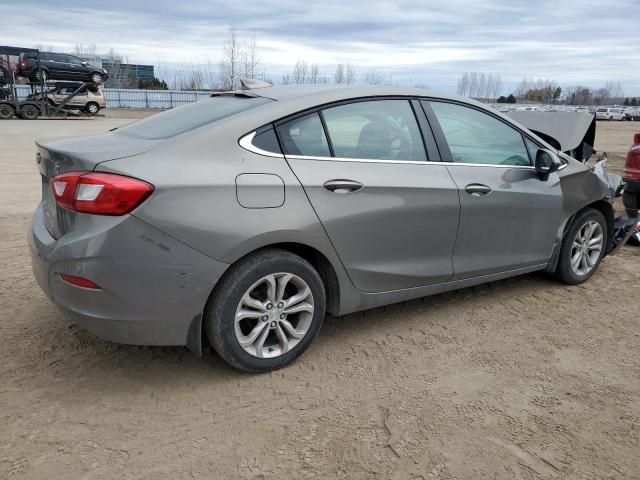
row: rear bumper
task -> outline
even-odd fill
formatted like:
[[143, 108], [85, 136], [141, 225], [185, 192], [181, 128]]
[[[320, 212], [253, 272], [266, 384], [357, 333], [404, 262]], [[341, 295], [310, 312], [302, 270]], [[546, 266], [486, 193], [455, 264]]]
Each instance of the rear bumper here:
[[[54, 240], [45, 227], [41, 205], [33, 214], [31, 229], [28, 234], [34, 275], [39, 285], [52, 301], [76, 320], [79, 325], [103, 339], [120, 343], [140, 345], [186, 345], [200, 353], [200, 327], [204, 306], [215, 284], [228, 266], [200, 253], [132, 216], [116, 217], [97, 217], [91, 233], [81, 231]], [[60, 273], [88, 278], [100, 286], [101, 290], [92, 290], [69, 284], [60, 277]]]

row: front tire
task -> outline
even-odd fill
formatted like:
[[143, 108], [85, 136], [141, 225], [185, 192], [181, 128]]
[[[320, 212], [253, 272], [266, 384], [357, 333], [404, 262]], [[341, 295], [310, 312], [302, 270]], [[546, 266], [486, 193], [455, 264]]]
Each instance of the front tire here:
[[582, 283], [589, 279], [596, 271], [603, 257], [608, 243], [606, 218], [599, 210], [588, 208], [577, 214], [564, 238], [556, 271], [556, 277], [561, 281], [567, 284], [574, 285]]
[[250, 372], [266, 372], [281, 368], [291, 363], [305, 351], [318, 334], [324, 318], [326, 301], [324, 285], [318, 273], [308, 261], [287, 251], [278, 249], [268, 249], [252, 254], [231, 267], [217, 286], [205, 309], [204, 322], [205, 330], [210, 343], [222, 358], [238, 369]]

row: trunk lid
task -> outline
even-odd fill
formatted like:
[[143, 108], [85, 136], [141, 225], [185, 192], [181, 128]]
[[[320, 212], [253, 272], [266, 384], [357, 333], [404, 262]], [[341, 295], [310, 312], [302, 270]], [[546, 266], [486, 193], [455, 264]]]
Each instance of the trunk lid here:
[[71, 229], [76, 219], [79, 214], [57, 207], [51, 188], [50, 180], [60, 174], [73, 171], [93, 171], [98, 164], [106, 161], [120, 159], [141, 154], [148, 151], [161, 141], [141, 139], [109, 132], [105, 134], [73, 138], [55, 139], [36, 139], [37, 152], [36, 159], [41, 176], [42, 204], [45, 225], [50, 234], [57, 239]]

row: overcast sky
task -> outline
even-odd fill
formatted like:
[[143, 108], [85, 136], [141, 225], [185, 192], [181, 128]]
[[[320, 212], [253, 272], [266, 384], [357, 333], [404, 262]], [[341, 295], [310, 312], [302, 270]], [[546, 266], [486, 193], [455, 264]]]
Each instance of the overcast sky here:
[[61, 51], [72, 51], [76, 43], [95, 43], [100, 53], [113, 48], [134, 63], [171, 64], [178, 62], [217, 63], [230, 25], [234, 26], [240, 37], [248, 39], [255, 35], [263, 68], [268, 77], [278, 80], [300, 58], [320, 65], [322, 74], [332, 75], [337, 63], [352, 62], [359, 77], [372, 69], [393, 76], [393, 82], [429, 85], [433, 89], [454, 92], [460, 75], [466, 71], [500, 74], [506, 85], [505, 94], [524, 76], [550, 78], [563, 85], [580, 84], [597, 87], [609, 80], [621, 81], [627, 95], [640, 95], [640, 35], [637, 0], [602, 1], [590, 0], [463, 1], [459, 0], [421, 1], [333, 0], [318, 2], [307, 0], [218, 1], [114, 0], [88, 2], [52, 0], [0, 0], [3, 27], [0, 43], [29, 47], [39, 45]]

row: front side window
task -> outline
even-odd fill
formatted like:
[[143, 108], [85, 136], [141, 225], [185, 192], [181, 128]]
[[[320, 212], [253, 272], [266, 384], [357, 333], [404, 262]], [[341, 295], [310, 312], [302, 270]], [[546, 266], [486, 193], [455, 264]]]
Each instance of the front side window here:
[[285, 154], [304, 156], [327, 157], [331, 157], [330, 150], [318, 112], [296, 118], [283, 124], [278, 127], [278, 133], [280, 137]]
[[475, 109], [457, 104], [441, 102], [429, 102], [440, 124], [452, 155], [454, 162], [459, 163], [517, 166], [531, 166], [530, 160], [521, 133], [505, 123], [485, 113]]
[[335, 157], [344, 158], [394, 160], [406, 160], [427, 161], [426, 153], [418, 125], [412, 108], [408, 100], [377, 100], [359, 102], [328, 108], [322, 112], [334, 152]]
[[68, 59], [69, 63], [76, 65], [82, 65], [82, 61], [80, 58], [72, 56], [68, 56]]

